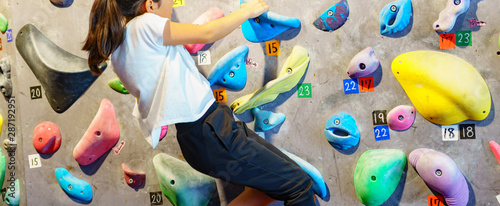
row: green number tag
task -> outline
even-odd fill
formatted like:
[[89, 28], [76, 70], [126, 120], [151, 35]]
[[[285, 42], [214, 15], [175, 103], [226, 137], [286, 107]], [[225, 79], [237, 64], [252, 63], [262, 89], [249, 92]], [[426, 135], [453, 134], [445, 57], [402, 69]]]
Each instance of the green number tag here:
[[298, 92], [298, 98], [312, 98], [312, 92], [311, 83], [304, 83], [302, 84], [298, 84], [297, 88]]
[[471, 31], [457, 31], [455, 35], [456, 39], [456, 46], [470, 46], [472, 45], [471, 38]]

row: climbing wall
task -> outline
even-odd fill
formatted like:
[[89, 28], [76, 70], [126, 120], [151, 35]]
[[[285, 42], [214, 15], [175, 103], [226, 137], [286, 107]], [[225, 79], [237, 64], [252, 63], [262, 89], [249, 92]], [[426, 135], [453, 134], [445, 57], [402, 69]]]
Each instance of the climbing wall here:
[[[496, 205], [500, 201], [495, 197], [500, 194], [500, 166], [488, 145], [491, 140], [499, 142], [500, 120], [496, 118], [500, 75], [497, 68], [500, 63], [499, 51], [500, 17], [498, 2], [472, 0], [466, 13], [459, 15], [452, 30], [448, 32], [456, 34], [453, 43], [447, 35], [439, 35], [432, 26], [447, 5], [447, 0], [422, 1], [412, 0], [412, 10], [408, 25], [395, 34], [381, 35], [379, 23], [380, 10], [392, 0], [366, 1], [349, 0], [349, 16], [344, 25], [332, 32], [318, 30], [312, 23], [326, 10], [338, 2], [326, 1], [297, 1], [269, 0], [270, 10], [277, 14], [300, 19], [300, 26], [285, 31], [270, 40], [279, 40], [279, 54], [268, 56], [267, 52], [277, 53], [278, 45], [267, 42], [254, 43], [246, 40], [240, 27], [225, 38], [202, 48], [204, 56], [192, 55], [203, 75], [208, 76], [217, 61], [238, 46], [247, 45], [249, 50], [246, 60], [247, 82], [244, 88], [239, 90], [227, 89], [226, 96], [217, 96], [229, 105], [238, 98], [260, 89], [269, 82], [275, 80], [295, 46], [301, 46], [307, 50], [311, 62], [299, 82], [303, 87], [292, 85], [292, 89], [279, 95], [275, 100], [258, 108], [286, 115], [286, 120], [277, 127], [258, 134], [279, 148], [283, 148], [313, 165], [322, 175], [329, 190], [327, 197], [318, 199], [319, 205], [362, 205], [355, 188], [355, 169], [362, 154], [369, 150], [384, 149], [399, 149], [408, 157], [414, 149], [429, 148], [446, 154], [454, 161], [466, 180], [469, 191], [468, 205]], [[86, 59], [86, 53], [80, 50], [88, 30], [88, 18], [93, 0], [58, 1], [68, 3], [68, 7], [57, 7], [48, 0], [8, 0], [0, 2], [0, 12], [8, 21], [8, 31], [0, 33], [0, 58], [10, 58], [13, 90], [11, 98], [0, 98], [0, 114], [3, 118], [1, 138], [5, 142], [1, 152], [6, 158], [5, 180], [2, 189], [13, 197], [20, 194], [20, 205], [172, 205], [161, 192], [160, 184], [153, 163], [153, 157], [161, 152], [184, 161], [177, 142], [175, 126], [171, 125], [166, 136], [154, 150], [146, 141], [138, 123], [131, 113], [135, 100], [131, 95], [118, 93], [108, 86], [108, 81], [116, 77], [109, 62], [105, 72], [93, 82], [65, 81], [62, 73], [86, 73], [81, 68], [81, 58]], [[439, 51], [453, 55], [471, 64], [484, 80], [491, 95], [491, 109], [483, 120], [454, 123], [456, 129], [450, 130], [428, 120], [418, 111], [413, 126], [402, 132], [383, 127], [386, 118], [380, 118], [378, 110], [389, 111], [399, 105], [415, 106], [391, 70], [392, 61], [399, 55], [418, 50]], [[97, 113], [103, 99], [109, 100], [114, 107], [119, 131], [119, 140], [102, 156], [89, 165], [79, 164], [73, 156], [73, 151], [88, 129]], [[432, 196], [440, 196], [439, 192], [431, 189], [408, 162], [394, 191], [383, 205], [438, 205]], [[345, 150], [332, 147], [325, 137], [325, 124], [330, 117], [341, 112], [349, 113], [353, 118], [360, 134], [359, 144]], [[373, 77], [371, 86], [358, 87], [362, 90], [354, 93], [350, 82], [354, 82], [346, 72], [352, 57], [369, 46], [381, 62], [376, 71], [366, 77]], [[238, 0], [181, 0], [184, 5], [174, 8], [173, 21], [190, 23], [209, 8], [217, 7], [227, 15], [240, 8]], [[28, 45], [29, 40], [16, 42], [23, 35], [32, 34], [21, 30], [28, 23], [61, 49], [52, 46], [24, 49], [32, 52], [30, 57], [45, 56], [46, 61], [35, 62], [36, 66], [55, 65], [52, 70], [42, 71], [37, 75], [20, 54], [20, 47]], [[56, 124], [61, 134], [60, 148], [52, 154], [41, 154], [35, 149], [34, 142], [42, 140], [32, 137], [36, 126], [46, 120]], [[74, 177], [88, 183], [92, 191], [92, 199], [84, 200], [70, 196], [62, 190], [77, 187], [61, 188], [55, 173], [57, 168], [64, 168]], [[53, 89], [72, 91], [83, 89], [84, 93], [64, 111], [57, 111], [50, 105], [48, 86], [42, 85], [44, 81], [56, 85]], [[217, 180], [217, 192], [211, 199], [209, 205], [224, 205], [242, 191], [242, 187]], [[124, 162], [131, 170], [144, 172], [146, 176], [144, 185], [134, 188], [128, 186], [121, 167]], [[254, 129], [253, 116], [249, 110], [235, 117]], [[454, 72], [437, 77], [439, 84], [454, 76]], [[486, 23], [473, 27], [468, 23], [471, 18]], [[47, 79], [55, 75], [62, 78], [57, 83]], [[15, 178], [20, 180], [17, 190], [13, 185]], [[454, 89], [438, 93], [445, 96]], [[454, 106], [446, 103], [440, 110]], [[388, 171], [373, 171], [378, 174], [384, 174]], [[32, 43], [42, 41], [35, 37]], [[463, 130], [463, 139], [457, 130]], [[56, 103], [61, 96], [55, 95]], [[46, 71], [58, 70], [55, 74]], [[457, 46], [465, 43], [471, 46]], [[86, 91], [84, 84], [90, 85]], [[216, 85], [212, 89], [222, 89]], [[442, 141], [451, 139], [459, 141]]]

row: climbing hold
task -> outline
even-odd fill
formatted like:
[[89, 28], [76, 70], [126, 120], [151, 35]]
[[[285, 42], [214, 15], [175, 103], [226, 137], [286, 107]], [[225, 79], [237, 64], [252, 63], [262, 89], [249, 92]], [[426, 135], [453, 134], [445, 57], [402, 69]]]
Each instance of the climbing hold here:
[[271, 129], [284, 122], [286, 117], [285, 114], [281, 113], [274, 113], [270, 111], [261, 110], [256, 107], [252, 109], [252, 113], [255, 118], [254, 127], [255, 131], [267, 131]]
[[59, 149], [61, 142], [61, 133], [57, 125], [49, 121], [45, 121], [38, 124], [35, 128], [33, 134], [32, 141], [33, 145], [38, 152], [42, 154], [51, 154], [55, 152]]
[[406, 130], [412, 126], [414, 122], [416, 116], [416, 112], [414, 107], [405, 105], [401, 105], [396, 107], [389, 112], [387, 116], [387, 120], [389, 128], [393, 130], [401, 131]]
[[438, 20], [433, 24], [433, 29], [437, 32], [448, 32], [452, 30], [455, 24], [456, 19], [459, 15], [464, 13], [469, 9], [470, 1], [471, 0], [448, 0], [447, 3], [446, 8], [440, 12]]
[[0, 61], [0, 89], [2, 93], [5, 97], [10, 98], [12, 94], [12, 89], [11, 72], [11, 68], [10, 59], [11, 58], [5, 57], [1, 60]]
[[118, 77], [116, 77], [108, 81], [108, 85], [114, 90], [120, 93], [125, 94], [129, 94], [129, 93], [125, 87], [123, 85]]
[[325, 181], [320, 172], [312, 165], [306, 161], [299, 157], [281, 148], [280, 150], [291, 159], [295, 162], [310, 176], [313, 181], [313, 189], [315, 193], [316, 194], [321, 198], [325, 198], [327, 194], [327, 190]]
[[[300, 21], [298, 18], [288, 17], [277, 14], [270, 11], [266, 11], [258, 17], [249, 19], [244, 22], [241, 26], [242, 31], [244, 36], [248, 41], [256, 43], [266, 41], [271, 39], [285, 31], [292, 28], [296, 28], [300, 26]], [[248, 0], [240, 0], [240, 4], [247, 3]]]
[[75, 159], [79, 164], [84, 165], [88, 165], [96, 160], [114, 146], [118, 142], [120, 135], [119, 127], [117, 121], [114, 108], [111, 102], [104, 98], [101, 102], [99, 109], [96, 115], [87, 130], [83, 136], [74, 148], [73, 155]]
[[163, 126], [161, 128], [161, 132], [159, 141], [160, 141], [167, 135], [168, 129], [168, 125]]
[[362, 154], [357, 163], [354, 175], [354, 185], [359, 200], [366, 205], [380, 205], [383, 203], [393, 194], [399, 183], [407, 161], [405, 153], [403, 151], [394, 149], [381, 149], [377, 150], [369, 150]]
[[53, 5], [57, 7], [64, 8], [71, 6], [73, 2], [73, 0], [50, 0], [50, 1]]
[[87, 202], [91, 201], [93, 197], [93, 193], [90, 184], [85, 181], [79, 179], [70, 174], [66, 169], [62, 168], [56, 168], [55, 171], [55, 176], [58, 183], [61, 188], [66, 194], [72, 198], [82, 201]]
[[199, 172], [190, 167], [188, 163], [184, 162], [164, 153], [159, 153], [153, 157], [153, 163], [160, 186], [163, 193], [174, 206], [206, 205], [207, 205], [216, 190], [216, 186], [215, 179]]
[[8, 25], [8, 21], [6, 17], [1, 13], [0, 14], [0, 31], [3, 33], [7, 31]]
[[308, 67], [310, 59], [307, 50], [299, 46], [295, 46], [292, 52], [285, 62], [277, 78], [269, 82], [262, 88], [252, 93], [239, 98], [234, 101], [231, 106], [235, 114], [240, 114], [247, 110], [273, 101], [277, 98], [280, 93], [283, 93], [288, 91], [295, 87], [305, 73], [307, 67]]
[[450, 157], [443, 153], [431, 149], [419, 148], [411, 152], [409, 156], [409, 162], [427, 185], [437, 192], [443, 195], [446, 202], [449, 206], [463, 206], [467, 205], [469, 198], [469, 190], [465, 178], [454, 161]]
[[5, 176], [6, 166], [6, 157], [2, 154], [1, 153], [1, 149], [0, 151], [0, 185], [3, 185], [4, 180]]
[[485, 119], [489, 114], [491, 107], [491, 98], [489, 90], [484, 80], [476, 69], [467, 62], [453, 55], [445, 53], [432, 51], [415, 51], [400, 55], [393, 60], [392, 65], [392, 71], [395, 76], [420, 114], [428, 120], [436, 124], [445, 125], [455, 124], [468, 119], [479, 121]]
[[227, 88], [239, 90], [244, 88], [246, 84], [247, 78], [247, 74], [245, 61], [245, 57], [248, 53], [249, 49], [247, 45], [243, 45], [234, 49], [222, 57], [216, 64], [212, 70], [207, 78], [211, 85], [218, 84]]
[[126, 164], [122, 164], [122, 169], [124, 173], [125, 181], [130, 187], [135, 188], [142, 186], [145, 182], [146, 178], [146, 174], [143, 172], [136, 172], [131, 170]]
[[380, 33], [383, 35], [393, 34], [403, 30], [407, 27], [410, 22], [410, 19], [412, 15], [412, 5], [411, 0], [400, 0], [388, 4], [384, 6], [379, 16]]
[[4, 201], [7, 205], [12, 206], [18, 206], [20, 203], [20, 194], [21, 192], [19, 183], [19, 179], [16, 179], [13, 183], [14, 185], [11, 184], [7, 189], [4, 199]]
[[489, 144], [490, 147], [494, 155], [499, 163], [500, 165], [500, 145], [494, 141], [490, 141]]
[[314, 26], [319, 29], [325, 31], [333, 31], [341, 27], [347, 21], [349, 14], [349, 8], [347, 0], [339, 0], [341, 1], [337, 3], [322, 13], [313, 23]]
[[[224, 14], [220, 9], [216, 8], [211, 8], [201, 15], [195, 20], [194, 20], [192, 24], [202, 25], [214, 20], [224, 17]], [[190, 54], [194, 54], [198, 52], [201, 48], [203, 48], [205, 44], [186, 44], [188, 45], [184, 45], [184, 46]]]
[[358, 129], [355, 121], [353, 117], [346, 113], [342, 112], [336, 114], [329, 118], [325, 124], [324, 135], [325, 133], [326, 138], [331, 144], [334, 147], [338, 149], [347, 149], [352, 147], [358, 144], [360, 139], [360, 133]]
[[349, 64], [347, 71], [347, 73], [351, 78], [355, 78], [362, 77], [369, 75], [375, 71], [379, 67], [380, 63], [379, 59], [375, 56], [374, 50], [370, 47], [368, 47], [361, 51], [353, 57]]
[[[21, 28], [16, 38], [16, 46], [19, 52], [43, 87], [49, 103], [54, 111], [61, 113], [67, 110], [92, 84], [98, 78], [91, 73], [88, 65], [87, 60], [69, 53], [56, 45], [44, 36], [33, 24], [28, 24]], [[105, 63], [100, 68], [102, 72], [107, 66]]]

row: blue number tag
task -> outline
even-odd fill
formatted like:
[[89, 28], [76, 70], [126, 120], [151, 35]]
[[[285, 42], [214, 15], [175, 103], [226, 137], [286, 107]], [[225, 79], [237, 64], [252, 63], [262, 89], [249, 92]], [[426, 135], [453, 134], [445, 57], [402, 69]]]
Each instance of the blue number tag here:
[[7, 37], [7, 42], [12, 42], [13, 40], [12, 33], [12, 29], [8, 29], [6, 33]]
[[358, 79], [356, 78], [352, 78], [354, 79], [344, 79], [343, 81], [344, 93], [347, 94], [355, 94], [359, 93]]
[[386, 140], [390, 140], [389, 129], [388, 125], [382, 125], [380, 126], [376, 126], [374, 129], [375, 140], [377, 141]]

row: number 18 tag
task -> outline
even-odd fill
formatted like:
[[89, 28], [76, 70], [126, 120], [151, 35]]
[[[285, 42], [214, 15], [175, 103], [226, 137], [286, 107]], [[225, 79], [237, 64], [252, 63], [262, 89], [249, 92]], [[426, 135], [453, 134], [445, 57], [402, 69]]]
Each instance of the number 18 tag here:
[[458, 141], [458, 140], [460, 136], [460, 131], [458, 127], [458, 125], [443, 125], [442, 127], [441, 125], [442, 131], [442, 140], [445, 141]]

